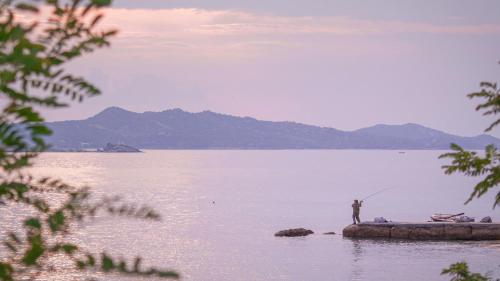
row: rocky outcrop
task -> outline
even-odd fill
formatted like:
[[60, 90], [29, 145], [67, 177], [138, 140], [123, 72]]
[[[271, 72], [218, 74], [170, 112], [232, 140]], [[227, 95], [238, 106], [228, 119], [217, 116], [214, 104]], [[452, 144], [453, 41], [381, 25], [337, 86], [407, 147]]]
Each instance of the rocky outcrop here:
[[364, 223], [347, 226], [343, 231], [343, 236], [355, 238], [387, 238], [398, 239], [421, 240], [500, 240], [500, 224], [486, 223], [448, 223], [440, 222], [438, 223]]
[[282, 230], [276, 233], [275, 234], [276, 237], [294, 237], [305, 236], [315, 233], [311, 230], [310, 230], [302, 228], [295, 228], [297, 229], [292, 229]]
[[483, 223], [492, 223], [492, 221], [491, 217], [487, 216], [487, 217], [482, 218], [480, 222]]
[[142, 151], [136, 148], [122, 144], [117, 144], [107, 143], [105, 147], [101, 149], [98, 150], [98, 152], [124, 152], [131, 153], [138, 152], [142, 152]]

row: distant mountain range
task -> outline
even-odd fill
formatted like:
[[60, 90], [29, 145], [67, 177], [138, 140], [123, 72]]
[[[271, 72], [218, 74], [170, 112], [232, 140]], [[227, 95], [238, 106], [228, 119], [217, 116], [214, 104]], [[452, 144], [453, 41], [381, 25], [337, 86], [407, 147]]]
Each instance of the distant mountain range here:
[[353, 131], [346, 131], [291, 122], [278, 122], [262, 121], [247, 117], [236, 117], [207, 111], [192, 113], [177, 109], [154, 112], [135, 113], [116, 107], [110, 107], [96, 115], [84, 120], [54, 122], [46, 123], [55, 132], [48, 140], [55, 149], [75, 149], [100, 148], [109, 143], [124, 144], [143, 149], [401, 149], [448, 149], [451, 142], [469, 149], [479, 149], [488, 144], [500, 145], [500, 139], [485, 134], [473, 137], [464, 137], [453, 135], [416, 124], [392, 125], [378, 125]]

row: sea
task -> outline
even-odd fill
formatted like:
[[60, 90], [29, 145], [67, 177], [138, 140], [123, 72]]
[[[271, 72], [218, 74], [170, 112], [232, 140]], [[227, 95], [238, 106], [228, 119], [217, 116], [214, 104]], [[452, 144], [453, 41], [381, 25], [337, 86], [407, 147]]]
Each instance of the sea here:
[[[441, 167], [450, 161], [437, 158], [443, 151], [345, 150], [147, 150], [141, 153], [46, 153], [39, 157], [31, 171], [34, 175], [56, 177], [74, 185], [91, 187], [94, 198], [120, 196], [124, 201], [151, 206], [162, 216], [161, 221], [147, 221], [130, 218], [115, 218], [102, 214], [95, 219], [79, 226], [74, 239], [87, 248], [127, 259], [142, 256], [144, 265], [172, 269], [181, 274], [181, 280], [222, 281], [255, 280], [450, 280], [450, 276], [441, 276], [442, 269], [456, 262], [467, 261], [472, 271], [486, 273], [493, 277], [500, 278], [500, 241], [474, 242], [403, 241], [351, 239], [342, 237], [342, 229], [352, 223], [352, 202], [383, 190], [365, 200], [361, 212], [361, 221], [371, 221], [377, 216], [396, 222], [426, 222], [433, 213], [464, 213], [479, 220], [489, 215], [495, 221], [500, 222], [500, 209], [492, 209], [495, 190], [464, 205], [478, 179], [457, 175], [445, 175]], [[307, 237], [293, 238], [274, 237], [274, 233], [280, 230], [299, 227], [310, 229], [316, 233]], [[69, 271], [49, 280], [71, 280], [87, 276]], [[138, 279], [96, 274], [102, 280], [134, 280]], [[324, 232], [336, 232], [325, 236]], [[154, 280], [148, 277], [138, 280]]]

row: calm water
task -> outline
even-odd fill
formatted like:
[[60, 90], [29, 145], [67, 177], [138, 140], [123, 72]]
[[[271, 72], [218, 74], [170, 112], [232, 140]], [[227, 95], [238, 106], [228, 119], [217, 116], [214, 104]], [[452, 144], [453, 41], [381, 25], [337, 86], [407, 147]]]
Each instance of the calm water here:
[[[410, 151], [404, 154], [392, 151], [150, 151], [140, 154], [55, 153], [42, 155], [32, 172], [36, 174], [57, 176], [71, 183], [92, 186], [97, 194], [119, 194], [130, 200], [152, 206], [163, 215], [163, 222], [153, 223], [124, 219], [114, 221], [103, 218], [85, 227], [77, 238], [89, 246], [128, 256], [141, 255], [153, 265], [166, 265], [179, 271], [186, 280], [450, 280], [439, 275], [442, 268], [455, 261], [468, 260], [474, 271], [490, 272], [496, 277], [500, 276], [500, 244], [489, 242], [406, 242], [343, 239], [341, 235], [328, 236], [320, 234], [327, 231], [341, 232], [343, 227], [351, 222], [351, 201], [387, 187], [395, 188], [368, 199], [361, 213], [362, 220], [370, 220], [379, 215], [395, 221], [426, 221], [433, 212], [456, 213], [463, 211], [468, 215], [478, 218], [488, 215], [500, 222], [500, 211], [491, 209], [492, 196], [476, 201], [465, 207], [463, 203], [475, 181], [461, 176], [445, 176], [440, 169], [439, 151]], [[276, 238], [272, 235], [279, 230], [293, 227], [303, 227], [313, 229], [317, 234], [304, 238]]]

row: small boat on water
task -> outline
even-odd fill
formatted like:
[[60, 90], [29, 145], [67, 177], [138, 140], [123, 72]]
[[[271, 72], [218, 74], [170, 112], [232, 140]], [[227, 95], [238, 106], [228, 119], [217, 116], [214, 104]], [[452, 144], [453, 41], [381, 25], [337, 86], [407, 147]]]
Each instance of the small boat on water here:
[[456, 217], [458, 217], [464, 215], [464, 213], [461, 213], [457, 214], [433, 214], [431, 217], [431, 221], [436, 222], [456, 222]]

